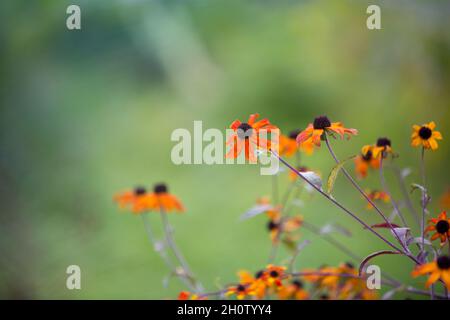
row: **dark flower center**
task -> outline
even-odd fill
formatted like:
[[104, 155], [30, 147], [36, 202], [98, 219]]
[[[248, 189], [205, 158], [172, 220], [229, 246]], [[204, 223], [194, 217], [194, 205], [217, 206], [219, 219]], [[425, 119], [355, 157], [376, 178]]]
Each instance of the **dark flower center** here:
[[278, 223], [273, 222], [275, 221], [270, 221], [267, 225], [267, 229], [271, 231], [278, 228]]
[[262, 277], [264, 273], [264, 272], [265, 271], [261, 270], [259, 271], [255, 274], [255, 278], [258, 279]]
[[370, 161], [372, 159], [373, 155], [372, 151], [370, 149], [366, 154], [362, 155], [363, 160], [368, 161]]
[[168, 189], [166, 185], [161, 183], [162, 184], [158, 184], [154, 186], [154, 193], [158, 194], [163, 193], [167, 193], [168, 191]]
[[329, 119], [325, 116], [321, 116], [316, 118], [315, 117], [313, 124], [314, 129], [324, 129], [331, 126], [331, 123]]
[[321, 300], [328, 300], [329, 298], [330, 297], [326, 294], [322, 294], [320, 297]]
[[346, 262], [346, 264], [345, 264], [347, 268], [354, 269], [354, 265], [350, 262]]
[[279, 272], [275, 270], [274, 270], [269, 273], [270, 277], [275, 278], [277, 278], [279, 276]]
[[241, 123], [238, 128], [237, 130], [237, 134], [240, 139], [248, 139], [251, 135], [253, 130], [252, 126], [247, 123]]
[[143, 195], [146, 193], [146, 189], [143, 187], [137, 187], [134, 189], [134, 193], [136, 196]]
[[301, 131], [301, 130], [296, 129], [296, 130], [291, 131], [289, 134], [289, 138], [293, 140], [296, 140], [296, 138]]
[[448, 221], [444, 220], [440, 220], [436, 225], [436, 231], [441, 234], [446, 234], [450, 228], [450, 225]]
[[450, 269], [450, 258], [447, 256], [439, 256], [437, 260], [437, 265], [439, 269], [444, 270]]
[[423, 139], [425, 140], [429, 139], [432, 135], [432, 130], [429, 128], [425, 126], [422, 126], [419, 131], [419, 136]]
[[379, 138], [377, 141], [377, 146], [380, 147], [384, 147], [391, 146], [391, 142], [390, 139], [386, 138]]
[[293, 283], [292, 284], [298, 289], [302, 289], [303, 287], [303, 282], [302, 282], [299, 280], [295, 280], [291, 282]]
[[240, 284], [239, 284], [236, 289], [238, 292], [244, 292], [246, 288], [245, 287], [244, 285]]

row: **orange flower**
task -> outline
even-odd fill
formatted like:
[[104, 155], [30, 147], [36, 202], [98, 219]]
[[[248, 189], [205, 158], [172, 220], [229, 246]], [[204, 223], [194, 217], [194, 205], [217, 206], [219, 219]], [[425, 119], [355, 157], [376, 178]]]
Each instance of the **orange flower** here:
[[339, 281], [339, 274], [341, 271], [337, 268], [324, 265], [319, 268], [318, 270], [314, 269], [305, 269], [301, 272], [305, 273], [304, 278], [305, 280], [316, 284], [319, 288], [323, 288], [334, 289], [336, 288]]
[[131, 208], [132, 212], [136, 214], [142, 213], [146, 211], [156, 210], [168, 212], [175, 210], [180, 212], [184, 211], [184, 208], [180, 201], [174, 196], [169, 193], [166, 184], [156, 184], [152, 193], [148, 193], [146, 189], [142, 187], [138, 187], [133, 191], [128, 191], [117, 195], [113, 198], [118, 203], [120, 207], [127, 207]]
[[304, 287], [303, 283], [299, 280], [293, 280], [291, 283], [285, 286], [281, 287], [279, 291], [278, 292], [278, 297], [281, 299], [290, 299], [301, 300], [305, 300], [309, 298], [309, 294], [304, 288]]
[[326, 274], [320, 280], [320, 285], [321, 287], [325, 287], [330, 289], [335, 290], [338, 284], [340, 279], [339, 275], [341, 272], [340, 268], [326, 266], [320, 269], [320, 272]]
[[363, 147], [361, 152], [363, 156], [367, 156], [369, 152], [372, 154], [372, 158], [374, 159], [378, 159], [382, 156], [384, 158], [386, 158], [388, 154], [393, 154], [393, 152], [391, 140], [385, 137], [383, 137], [378, 139], [376, 144], [372, 146], [373, 145], [367, 145]]
[[225, 295], [228, 296], [235, 295], [238, 300], [241, 300], [247, 297], [251, 297], [256, 295], [256, 294], [252, 287], [248, 284], [237, 284], [239, 285], [231, 286], [229, 287]]
[[332, 135], [336, 134], [340, 136], [342, 140], [346, 134], [349, 137], [358, 133], [357, 129], [351, 129], [345, 128], [341, 122], [337, 122], [331, 123], [329, 119], [325, 116], [321, 116], [316, 118], [315, 118], [313, 123], [309, 124], [306, 129], [299, 134], [296, 139], [297, 143], [302, 147], [307, 149], [312, 147], [314, 145], [320, 147], [322, 138], [324, 133], [328, 133]]
[[279, 215], [275, 215], [273, 219], [271, 217], [267, 225], [267, 229], [269, 230], [272, 242], [277, 242], [280, 238], [281, 234], [290, 234], [297, 230], [301, 226], [303, 222], [303, 218], [301, 216], [297, 216], [281, 218]]
[[[390, 197], [389, 196], [386, 192], [382, 191], [374, 190], [375, 191], [367, 192], [368, 197], [373, 201], [377, 201], [378, 200], [382, 201], [386, 203], [390, 201]], [[371, 209], [373, 208], [371, 204], [369, 202], [367, 205], [367, 209]]]
[[306, 274], [302, 277], [307, 281], [313, 283], [319, 283], [319, 282], [322, 277], [319, 273], [320, 273], [320, 269], [318, 272], [316, 269], [306, 268], [308, 269], [304, 269], [303, 268], [302, 273]]
[[297, 136], [298, 136], [301, 131], [302, 130], [294, 130], [290, 132], [288, 136], [282, 135], [280, 135], [280, 145], [279, 154], [283, 156], [283, 155], [287, 157], [293, 156], [297, 150], [301, 150], [310, 155], [313, 153], [313, 145], [307, 145], [307, 144], [299, 146], [296, 141]]
[[355, 170], [357, 174], [360, 178], [364, 178], [367, 176], [369, 168], [378, 169], [380, 165], [380, 160], [376, 158], [373, 157], [373, 146], [368, 146], [367, 150], [366, 150], [356, 157], [354, 161], [355, 163]]
[[439, 218], [432, 218], [429, 222], [430, 226], [426, 227], [425, 233], [432, 232], [430, 231], [435, 231], [434, 235], [432, 235], [431, 239], [432, 241], [437, 239], [440, 238], [440, 242], [443, 246], [448, 239], [449, 239], [450, 235], [450, 219], [447, 218], [447, 214], [444, 210], [438, 217]]
[[133, 213], [138, 214], [149, 210], [152, 208], [152, 204], [149, 198], [149, 195], [144, 187], [138, 187], [131, 191], [127, 191], [122, 193], [115, 196], [114, 199], [119, 205], [122, 208], [130, 208]]
[[[342, 276], [342, 284], [339, 290], [338, 297], [341, 299], [348, 299], [352, 298], [364, 300], [373, 300], [377, 298], [376, 290], [371, 290], [367, 288], [366, 281], [358, 277], [358, 270], [354, 267], [352, 263], [348, 262], [344, 264], [341, 264], [338, 269]], [[346, 277], [343, 275], [352, 275], [356, 277]]]
[[450, 257], [445, 255], [440, 255], [435, 261], [418, 266], [412, 273], [412, 277], [417, 277], [423, 275], [429, 274], [429, 278], [425, 284], [427, 288], [432, 284], [441, 279], [445, 283], [446, 287], [450, 290]]
[[180, 212], [184, 212], [184, 208], [182, 204], [178, 199], [178, 198], [168, 192], [168, 187], [164, 184], [157, 184], [154, 188], [154, 192], [149, 194], [150, 200], [153, 205], [152, 209], [161, 211], [162, 210], [166, 212], [170, 212], [175, 210]]
[[436, 125], [433, 121], [426, 124], [421, 125], [423, 126], [415, 125], [413, 127], [413, 132], [411, 136], [411, 144], [413, 147], [417, 147], [421, 145], [426, 149], [437, 150], [438, 148], [438, 144], [436, 140], [443, 140], [442, 136], [440, 132], [435, 130]]
[[286, 277], [285, 272], [286, 268], [281, 266], [277, 266], [270, 264], [269, 264], [264, 271], [262, 278], [266, 283], [269, 287], [274, 285], [279, 288], [282, 286], [282, 279]]
[[258, 272], [253, 276], [248, 272], [244, 270], [238, 273], [238, 275], [240, 279], [240, 283], [244, 285], [248, 285], [251, 292], [253, 292], [256, 298], [260, 299], [264, 298], [265, 294], [266, 288], [267, 287], [265, 281], [263, 280], [264, 270], [262, 270]]
[[189, 291], [181, 291], [178, 296], [178, 300], [206, 300], [206, 297], [202, 298], [201, 299], [198, 295], [190, 293]]
[[226, 158], [236, 158], [241, 154], [243, 147], [245, 150], [245, 158], [251, 162], [256, 162], [255, 148], [270, 149], [271, 147], [269, 140], [259, 137], [259, 131], [263, 129], [269, 131], [278, 128], [269, 123], [269, 119], [264, 119], [257, 121], [256, 120], [260, 115], [256, 113], [249, 116], [248, 122], [242, 122], [239, 120], [235, 120], [229, 127], [235, 131], [229, 138], [226, 144], [230, 145], [230, 149], [226, 155]]

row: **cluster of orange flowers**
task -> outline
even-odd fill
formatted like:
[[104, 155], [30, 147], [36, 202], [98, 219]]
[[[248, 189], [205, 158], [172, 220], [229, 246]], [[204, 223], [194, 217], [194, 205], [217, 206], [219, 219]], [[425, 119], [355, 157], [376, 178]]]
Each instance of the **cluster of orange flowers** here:
[[137, 187], [133, 190], [126, 191], [115, 196], [114, 199], [122, 208], [129, 208], [134, 214], [138, 214], [149, 211], [159, 211], [170, 212], [175, 211], [182, 212], [185, 210], [183, 205], [177, 197], [169, 193], [166, 185], [161, 183], [155, 185], [152, 192], [148, 192], [146, 188], [142, 187]]
[[[334, 267], [323, 266], [318, 269], [308, 269], [301, 272], [287, 272], [285, 267], [270, 264], [253, 275], [247, 271], [238, 272], [239, 280], [237, 284], [228, 286], [221, 292], [221, 296], [242, 299], [262, 299], [273, 296], [283, 299], [296, 299], [301, 300], [314, 298], [327, 299], [374, 299], [378, 296], [371, 290], [367, 289], [364, 279], [350, 262]], [[326, 140], [328, 136], [341, 139], [358, 134], [356, 129], [347, 128], [340, 122], [332, 122], [325, 116], [318, 117], [303, 130], [292, 130], [288, 135], [280, 134], [279, 145], [273, 146], [269, 140], [259, 137], [258, 132], [263, 129], [270, 131], [278, 128], [265, 119], [257, 121], [259, 114], [251, 114], [247, 122], [236, 120], [229, 126], [235, 132], [227, 141], [229, 151], [225, 157], [237, 158], [244, 150], [245, 158], [251, 161], [257, 161], [257, 148], [272, 152], [277, 149], [280, 156], [291, 157], [302, 152], [310, 156]], [[173, 211], [184, 212], [184, 207], [177, 197], [169, 193], [167, 186], [163, 184], [156, 184], [151, 192], [141, 187], [117, 195], [113, 198], [121, 207], [126, 208], [137, 214], [153, 211], [168, 213]], [[268, 199], [262, 197], [257, 204], [270, 206], [264, 211], [269, 220], [267, 227], [273, 244], [283, 239], [286, 243], [298, 241], [298, 236], [293, 235], [302, 225], [304, 219], [300, 216], [283, 216], [281, 205], [271, 205]], [[355, 172], [359, 178], [366, 178], [370, 171], [379, 169], [383, 160], [390, 156], [395, 156], [390, 138], [382, 137], [377, 140], [375, 144], [363, 146], [358, 155], [354, 157]], [[428, 287], [440, 279], [450, 291], [450, 256], [439, 253], [432, 262], [420, 261], [412, 272], [412, 276], [430, 275], [425, 285]], [[439, 146], [437, 141], [442, 139], [441, 133], [436, 130], [434, 121], [420, 126], [414, 125], [410, 143], [414, 147], [422, 146], [423, 150], [437, 150]], [[450, 245], [450, 220], [443, 210], [437, 217], [429, 220], [427, 228], [423, 230], [426, 237], [431, 233], [430, 241], [439, 240], [440, 246]], [[373, 201], [378, 200], [387, 202], [391, 200], [389, 193], [384, 190], [375, 190], [367, 193], [367, 198]], [[183, 300], [190, 299], [206, 299], [209, 295], [196, 292], [182, 291], [178, 298]], [[291, 168], [290, 179], [295, 181], [300, 173], [310, 171], [298, 163], [295, 170]], [[449, 206], [450, 190], [441, 200], [441, 204]], [[307, 291], [304, 281], [310, 284]], [[372, 208], [372, 204], [368, 203], [368, 208]], [[388, 225], [393, 228], [389, 221]]]
[[[364, 278], [359, 276], [358, 272], [352, 264], [347, 262], [335, 267], [323, 266], [318, 269], [305, 269], [298, 273], [287, 273], [285, 267], [281, 266], [269, 265], [264, 269], [260, 270], [253, 274], [245, 270], [238, 271], [239, 283], [228, 286], [221, 294], [226, 297], [234, 297], [239, 300], [246, 299], [258, 300], [271, 298], [275, 297], [281, 300], [299, 300], [318, 299], [322, 300], [347, 299], [372, 300], [377, 299], [376, 291], [367, 289]], [[187, 291], [182, 291], [177, 298], [180, 300], [193, 300], [206, 299], [207, 296], [198, 295]]]
[[[376, 295], [373, 290], [367, 289], [364, 280], [358, 276], [358, 272], [350, 262], [334, 267], [323, 266], [318, 269], [306, 269], [296, 274], [292, 274], [286, 273], [286, 267], [269, 265], [263, 270], [257, 272], [253, 277], [251, 273], [242, 270], [238, 274], [240, 280], [238, 284], [228, 288], [226, 295], [235, 295], [237, 299], [251, 298], [254, 299], [264, 299], [274, 295], [279, 299], [286, 300], [284, 299], [302, 300], [318, 298], [319, 299], [361, 299], [366, 300], [375, 299]], [[308, 289], [305, 283], [309, 283]]]

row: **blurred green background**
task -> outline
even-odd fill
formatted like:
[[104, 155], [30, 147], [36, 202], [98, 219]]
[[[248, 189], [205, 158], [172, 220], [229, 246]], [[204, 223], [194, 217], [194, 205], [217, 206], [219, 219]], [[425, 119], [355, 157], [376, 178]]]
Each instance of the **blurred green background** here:
[[[177, 128], [193, 129], [193, 120], [202, 120], [205, 128], [226, 128], [235, 118], [246, 119], [250, 113], [258, 112], [285, 130], [305, 127], [316, 115], [327, 114], [331, 119], [359, 129], [360, 134], [348, 142], [333, 141], [338, 155], [344, 159], [380, 136], [389, 136], [400, 157], [396, 162], [413, 170], [408, 183], [418, 181], [419, 150], [410, 148], [411, 125], [435, 120], [444, 138], [438, 151], [426, 155], [428, 186], [436, 200], [448, 186], [450, 66], [449, 2], [445, 1], [161, 1], [3, 1], [0, 5], [0, 38], [1, 42], [0, 75], [0, 298], [87, 299], [101, 298], [148, 299], [173, 298], [184, 288], [176, 278], [163, 285], [168, 270], [149, 244], [140, 218], [120, 211], [112, 200], [113, 194], [131, 187], [165, 181], [187, 208], [187, 213], [168, 217], [175, 228], [175, 237], [195, 273], [210, 291], [235, 280], [238, 269], [258, 270], [265, 265], [271, 247], [263, 216], [239, 223], [239, 216], [255, 203], [257, 197], [271, 194], [270, 177], [260, 176], [258, 166], [205, 165], [177, 166], [170, 161], [170, 133]], [[353, 237], [335, 236], [362, 256], [387, 247], [322, 198], [315, 195], [298, 211], [309, 221], [321, 226], [332, 221], [353, 230]], [[311, 240], [298, 259], [297, 268], [336, 264], [349, 259], [320, 238], [302, 230], [302, 238]], [[338, 178], [335, 195], [370, 223], [379, 222], [374, 211], [365, 211], [365, 203], [344, 179]], [[376, 259], [384, 270], [404, 281], [422, 288], [424, 279], [410, 279], [412, 264], [402, 256]], [[303, 163], [327, 176], [333, 164], [326, 150], [321, 149]], [[73, 2], [81, 6], [82, 30], [69, 32], [66, 27], [66, 7]], [[66, 290], [66, 267], [72, 264], [80, 265], [82, 272], [82, 290]], [[369, 31], [366, 26], [368, 4], [380, 4], [382, 12], [382, 30]], [[374, 173], [362, 186], [379, 188], [378, 174]], [[159, 215], [149, 215], [154, 228], [160, 233]], [[399, 194], [392, 174], [387, 172], [394, 194]], [[278, 262], [286, 261], [287, 251], [281, 251]], [[440, 208], [435, 200], [430, 207], [433, 214]], [[285, 173], [280, 179], [283, 189], [288, 183]]]

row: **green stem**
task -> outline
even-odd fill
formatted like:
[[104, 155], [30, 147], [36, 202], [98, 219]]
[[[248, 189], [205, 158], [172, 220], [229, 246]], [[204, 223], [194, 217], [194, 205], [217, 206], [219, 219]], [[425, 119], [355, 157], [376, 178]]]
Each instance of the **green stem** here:
[[144, 225], [149, 241], [152, 245], [156, 252], [158, 252], [162, 259], [169, 269], [170, 270], [172, 274], [177, 275], [180, 280], [190, 289], [188, 290], [193, 290], [194, 288], [191, 283], [185, 275], [179, 275], [176, 270], [176, 268], [172, 263], [165, 250], [163, 250], [164, 248], [159, 249], [158, 246], [157, 242], [152, 230], [150, 222], [148, 218], [148, 213], [143, 213], [141, 214], [143, 221]]
[[416, 222], [418, 227], [420, 227], [421, 223], [419, 215], [415, 209], [413, 204], [412, 203], [409, 193], [407, 190], [406, 186], [405, 181], [400, 170], [397, 166], [392, 166], [393, 169], [397, 178], [400, 188], [401, 191], [403, 195], [406, 205]]
[[196, 280], [191, 271], [187, 262], [181, 252], [178, 248], [173, 238], [172, 229], [169, 223], [167, 215], [163, 208], [161, 206], [160, 213], [167, 243], [171, 249], [189, 279], [191, 279], [192, 283], [195, 287], [197, 292], [200, 291], [204, 291], [203, 287], [200, 282]]
[[297, 170], [277, 154], [273, 151], [270, 152], [276, 157], [286, 166], [295, 173], [308, 184], [314, 189], [327, 199], [332, 203], [349, 215], [368, 230], [392, 248], [401, 253], [404, 252], [391, 242], [376, 231], [373, 228], [363, 221], [348, 209], [338, 202], [328, 194], [324, 192], [318, 187], [313, 183], [306, 178]]
[[404, 227], [408, 227], [407, 223], [396, 202], [393, 197], [385, 180], [383, 166], [383, 156], [380, 161], [380, 169], [379, 167], [380, 175], [380, 179], [382, 187], [385, 193], [386, 192], [390, 199], [392, 205], [397, 214], [400, 218], [402, 222]]
[[[349, 181], [355, 188], [368, 202], [378, 213], [380, 215], [390, 228], [397, 239], [399, 243], [403, 248], [400, 252], [410, 257], [414, 260], [416, 260], [415, 257], [411, 256], [407, 247], [406, 248], [396, 231], [389, 220], [370, 198], [361, 188], [351, 176], [345, 168], [343, 167], [341, 170]], [[341, 163], [340, 162], [333, 150], [329, 142], [329, 141], [327, 136], [325, 132], [324, 137], [328, 149], [331, 155], [337, 164]], [[418, 260], [416, 263], [419, 264]]]

